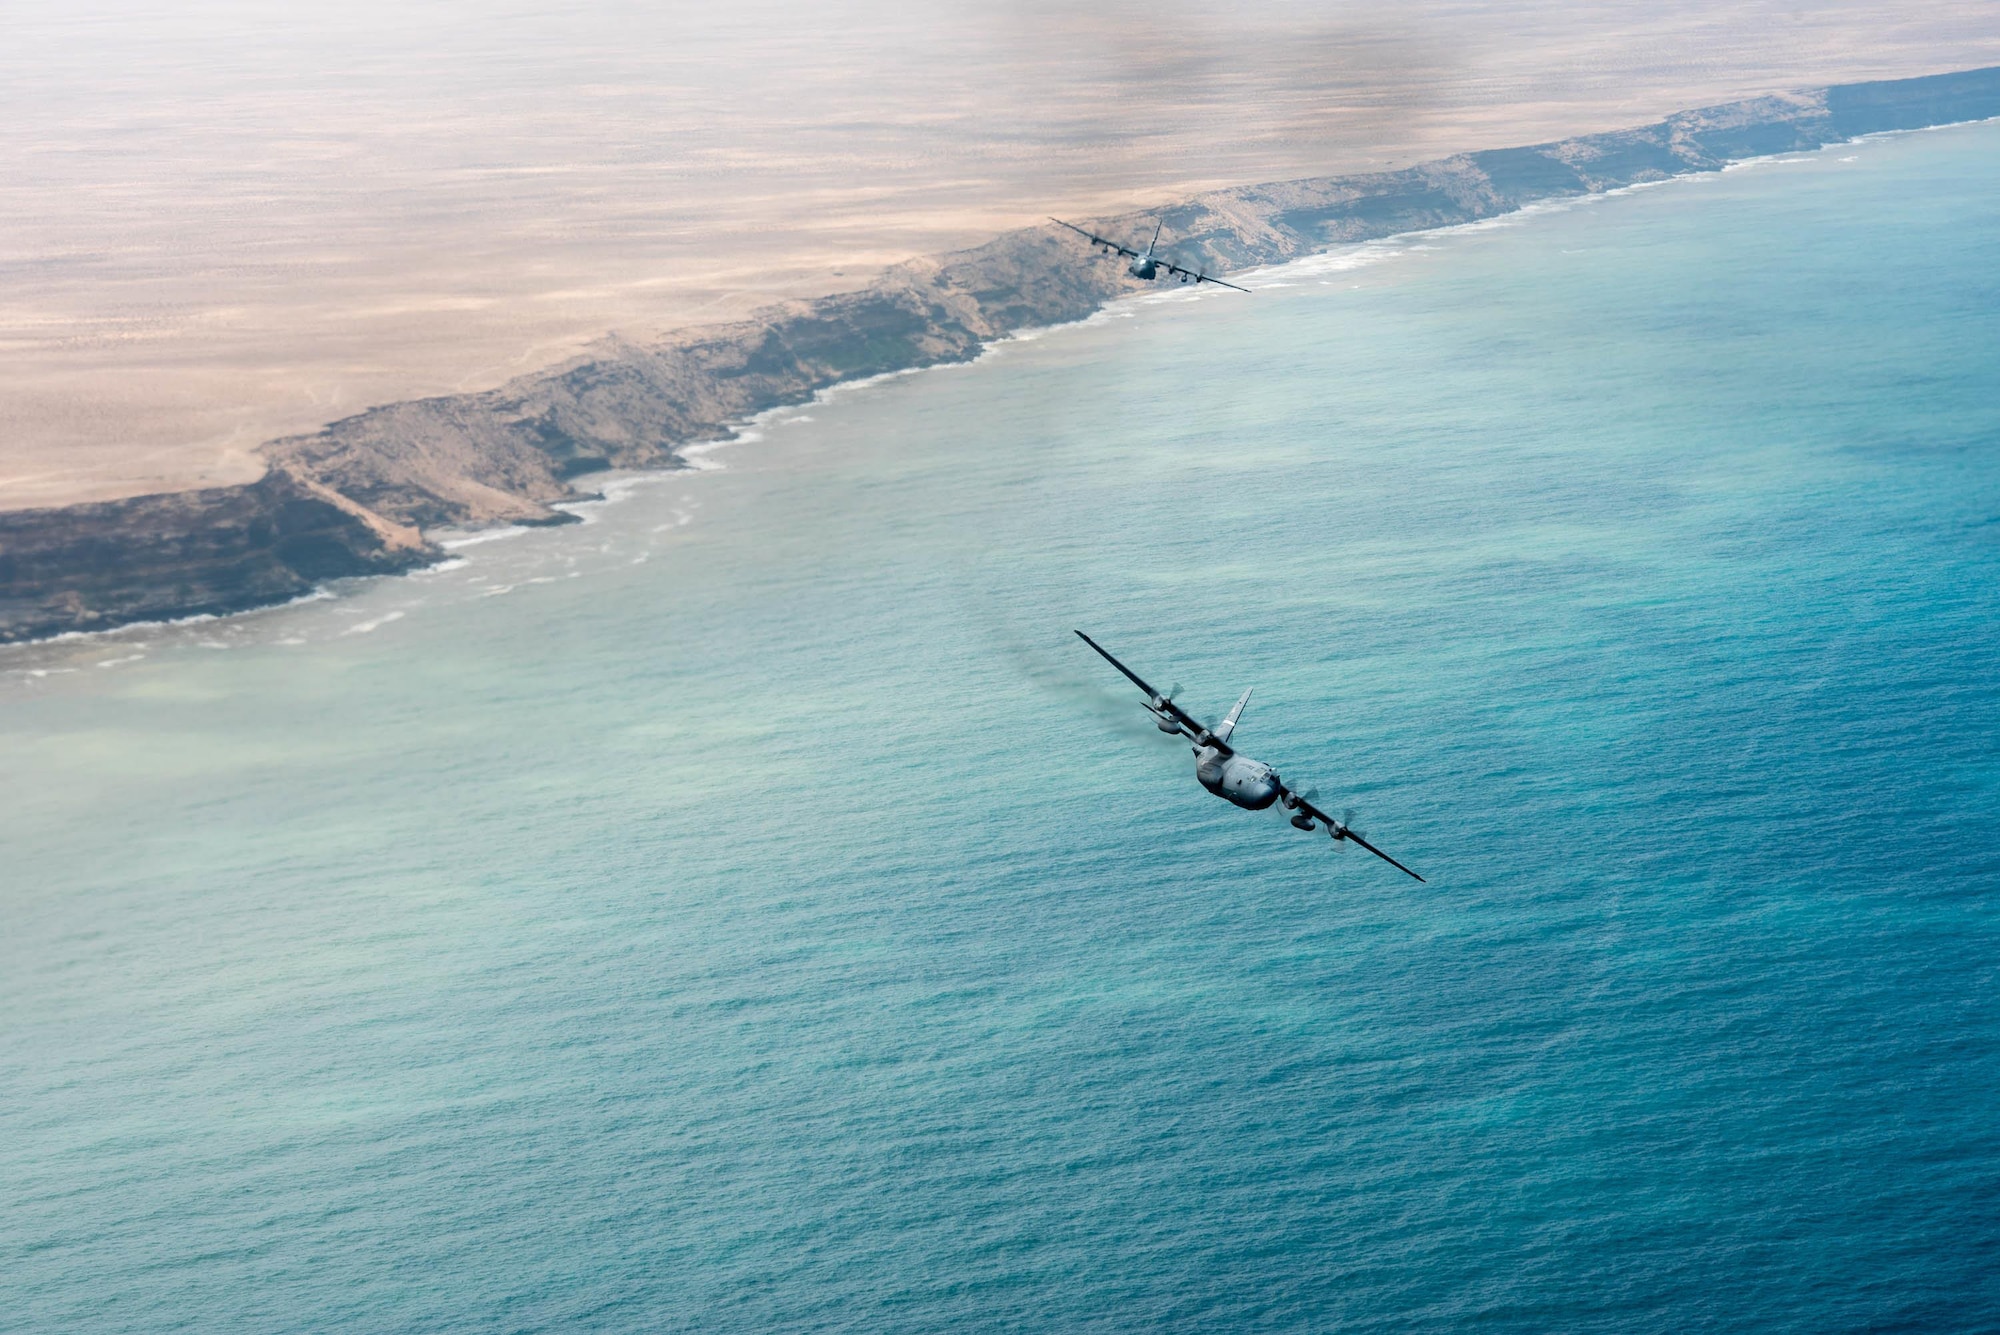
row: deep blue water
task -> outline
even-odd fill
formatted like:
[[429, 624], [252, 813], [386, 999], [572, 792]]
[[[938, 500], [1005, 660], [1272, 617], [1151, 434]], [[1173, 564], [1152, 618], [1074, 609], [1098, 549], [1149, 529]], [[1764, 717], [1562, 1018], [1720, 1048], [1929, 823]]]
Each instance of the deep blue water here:
[[[707, 472], [634, 482], [582, 526], [465, 546], [463, 565], [256, 617], [13, 652], [0, 665], [0, 1328], [45, 1331], [1417, 1329], [1668, 1331], [2000, 1328], [2000, 836], [2000, 124], [1883, 139], [1273, 271], [1235, 293], [1142, 300], [963, 367], [892, 380], [771, 421]], [[1079, 624], [1205, 714], [1258, 687], [1238, 740], [1424, 872], [1430, 884], [1208, 797], [1123, 684], [1069, 635]]]

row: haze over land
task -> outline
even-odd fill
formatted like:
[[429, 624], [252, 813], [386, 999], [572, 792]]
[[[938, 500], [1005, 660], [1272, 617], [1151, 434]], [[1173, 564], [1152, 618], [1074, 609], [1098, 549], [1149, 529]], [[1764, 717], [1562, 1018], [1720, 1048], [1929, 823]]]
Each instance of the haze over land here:
[[482, 388], [561, 357], [611, 328], [639, 333], [742, 314], [772, 300], [854, 287], [897, 259], [975, 242], [1048, 213], [1111, 211], [1219, 185], [1354, 170], [1637, 123], [1683, 107], [1811, 83], [1901, 76], [2000, 62], [2000, 16], [1991, 4], [1837, 5], [1799, 13], [1781, 5], [1262, 5], [1248, 18], [1221, 4], [938, 6], [914, 22], [900, 5], [587, 5], [560, 15], [492, 6], [363, 3], [277, 19], [248, 4], [34, 6], [0, 20], [0, 342], [0, 508], [39, 506], [254, 479], [258, 443], [388, 401]]

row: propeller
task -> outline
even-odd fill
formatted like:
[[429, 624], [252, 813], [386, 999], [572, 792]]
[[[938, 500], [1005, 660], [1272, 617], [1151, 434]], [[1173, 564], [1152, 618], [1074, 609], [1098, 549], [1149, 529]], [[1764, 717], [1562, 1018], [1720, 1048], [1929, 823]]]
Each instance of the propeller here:
[[1357, 812], [1352, 808], [1345, 808], [1339, 822], [1329, 828], [1329, 835], [1337, 842], [1351, 841], [1420, 882], [1424, 882], [1424, 878], [1397, 860], [1371, 844], [1363, 833], [1351, 828]]
[[1293, 812], [1289, 822], [1296, 828], [1306, 831], [1310, 831], [1315, 828], [1314, 818], [1301, 809], [1301, 804], [1309, 805], [1315, 803], [1319, 791], [1315, 788], [1304, 794], [1293, 797], [1288, 795], [1285, 805]]

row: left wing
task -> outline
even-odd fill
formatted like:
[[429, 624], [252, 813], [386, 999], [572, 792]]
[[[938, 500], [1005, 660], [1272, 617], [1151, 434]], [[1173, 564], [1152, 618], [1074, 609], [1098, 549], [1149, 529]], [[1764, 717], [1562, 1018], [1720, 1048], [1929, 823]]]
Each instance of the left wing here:
[[1169, 696], [1163, 695], [1133, 672], [1080, 629], [1074, 632], [1088, 645], [1148, 696], [1148, 709], [1158, 717], [1163, 717], [1179, 724], [1186, 736], [1196, 739], [1208, 738], [1208, 744], [1224, 755], [1233, 753], [1226, 741], [1226, 735], [1218, 737], [1210, 733], [1207, 727], [1176, 705]]
[[1185, 279], [1191, 279], [1198, 284], [1205, 282], [1247, 293], [1251, 291], [1198, 271], [1190, 271], [1181, 266], [1160, 259], [1156, 256], [1156, 260], [1169, 274], [1181, 276]]
[[1052, 217], [1048, 220], [1086, 237], [1095, 246], [1102, 246], [1112, 250], [1122, 256], [1137, 258], [1140, 252], [1116, 242], [1099, 236], [1073, 224]]
[[1370, 843], [1364, 838], [1314, 805], [1303, 796], [1280, 784], [1281, 800], [1286, 809], [1302, 812], [1324, 824], [1335, 841], [1344, 840], [1353, 842], [1417, 880], [1426, 883], [1423, 877]]

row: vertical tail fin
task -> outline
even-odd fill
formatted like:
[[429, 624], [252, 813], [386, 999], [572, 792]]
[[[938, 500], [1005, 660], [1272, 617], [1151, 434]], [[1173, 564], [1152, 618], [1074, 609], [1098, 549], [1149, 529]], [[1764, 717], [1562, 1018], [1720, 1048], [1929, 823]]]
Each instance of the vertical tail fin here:
[[1148, 246], [1147, 253], [1152, 254], [1156, 247], [1159, 236], [1163, 226], [1163, 217], [1156, 222], [1156, 229], [1153, 237]]
[[1231, 736], [1255, 688], [1245, 689], [1245, 691], [1222, 722], [1210, 731], [1213, 736], [1226, 743]]

